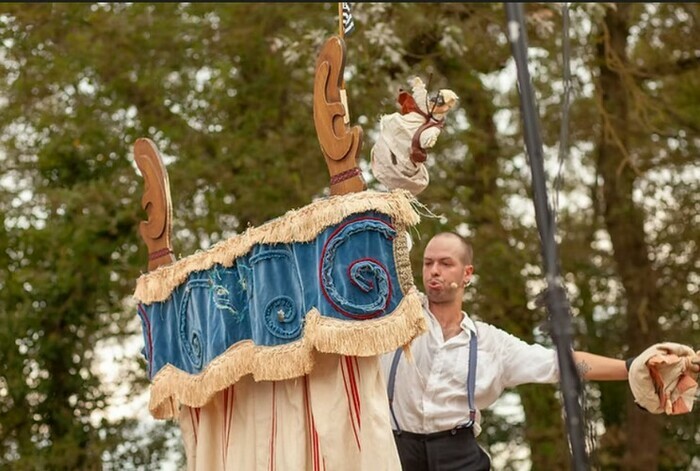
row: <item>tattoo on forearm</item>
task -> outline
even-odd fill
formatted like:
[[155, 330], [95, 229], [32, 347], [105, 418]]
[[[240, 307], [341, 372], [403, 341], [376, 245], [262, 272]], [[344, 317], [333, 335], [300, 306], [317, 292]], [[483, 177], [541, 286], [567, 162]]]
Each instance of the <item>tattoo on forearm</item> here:
[[576, 366], [578, 373], [581, 378], [585, 378], [586, 374], [591, 371], [591, 366], [587, 364], [584, 360], [582, 360], [576, 364]]

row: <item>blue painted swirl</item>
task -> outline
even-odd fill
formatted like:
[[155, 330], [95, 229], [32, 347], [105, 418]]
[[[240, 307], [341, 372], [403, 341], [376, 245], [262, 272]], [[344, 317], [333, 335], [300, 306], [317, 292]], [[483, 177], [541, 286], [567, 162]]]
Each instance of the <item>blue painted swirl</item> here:
[[[196, 319], [198, 313], [190, 312], [190, 302], [193, 290], [198, 289], [209, 289], [212, 281], [204, 279], [195, 279], [189, 281], [186, 286], [184, 291], [184, 295], [181, 301], [179, 312], [179, 322], [178, 331], [182, 347], [189, 359], [197, 369], [201, 369], [203, 362], [202, 335], [199, 329], [188, 326], [188, 318], [190, 314]], [[197, 303], [192, 304], [196, 310]]]
[[288, 339], [292, 339], [299, 336], [302, 328], [296, 303], [289, 296], [278, 296], [269, 301], [264, 312], [264, 318], [265, 326], [270, 333], [279, 338]]
[[396, 237], [396, 232], [391, 225], [378, 218], [363, 217], [349, 221], [337, 228], [327, 241], [321, 256], [320, 278], [322, 291], [327, 300], [338, 312], [347, 317], [358, 319], [367, 319], [379, 316], [385, 311], [391, 299], [392, 291], [391, 282], [388, 270], [379, 260], [367, 257], [352, 261], [348, 267], [347, 273], [351, 283], [363, 293], [374, 295], [369, 301], [364, 303], [354, 302], [341, 294], [333, 277], [333, 271], [337, 250], [353, 236], [361, 232], [372, 231], [377, 232], [391, 242]]

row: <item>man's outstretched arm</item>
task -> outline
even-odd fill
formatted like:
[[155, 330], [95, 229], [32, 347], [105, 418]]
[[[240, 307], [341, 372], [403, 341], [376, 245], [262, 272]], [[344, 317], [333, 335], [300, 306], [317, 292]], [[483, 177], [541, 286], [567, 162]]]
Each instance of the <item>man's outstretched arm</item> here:
[[603, 356], [580, 351], [575, 351], [573, 355], [575, 363], [581, 377], [586, 380], [603, 381], [627, 380], [628, 376], [626, 365], [624, 360], [615, 359]]

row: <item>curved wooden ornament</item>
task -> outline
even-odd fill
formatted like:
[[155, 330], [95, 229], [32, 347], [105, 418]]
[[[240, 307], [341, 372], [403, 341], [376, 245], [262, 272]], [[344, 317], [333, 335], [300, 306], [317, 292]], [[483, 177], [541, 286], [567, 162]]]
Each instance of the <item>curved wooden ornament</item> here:
[[172, 224], [172, 207], [167, 170], [155, 145], [149, 138], [139, 138], [134, 145], [134, 154], [136, 163], [141, 172], [144, 179], [144, 191], [141, 201], [141, 206], [146, 212], [148, 217], [147, 221], [141, 221], [139, 227], [140, 234], [147, 246], [149, 255], [148, 270], [152, 271], [160, 266], [169, 264], [175, 261], [171, 244]]
[[332, 195], [351, 193], [365, 190], [366, 186], [357, 164], [357, 160], [362, 144], [362, 129], [358, 126], [349, 127], [345, 121], [346, 110], [342, 103], [340, 90], [345, 63], [345, 42], [338, 36], [333, 36], [326, 41], [317, 58], [314, 85], [313, 116], [318, 139], [328, 167], [331, 179], [330, 191]]

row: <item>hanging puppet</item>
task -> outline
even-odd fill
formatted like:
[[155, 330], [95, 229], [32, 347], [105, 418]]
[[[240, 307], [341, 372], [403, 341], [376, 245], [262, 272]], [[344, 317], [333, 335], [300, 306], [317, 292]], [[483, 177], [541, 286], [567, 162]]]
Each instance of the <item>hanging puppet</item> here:
[[425, 84], [418, 76], [409, 81], [412, 88], [410, 95], [406, 90], [400, 90], [398, 100], [401, 107], [400, 111], [382, 117], [380, 123], [380, 133], [379, 138], [371, 151], [371, 168], [375, 177], [390, 190], [398, 188], [408, 189], [414, 196], [423, 191], [429, 183], [429, 175], [424, 163], [427, 158], [427, 149], [433, 147], [444, 125], [445, 115], [457, 105], [458, 97], [452, 90], [444, 89], [429, 98]]

